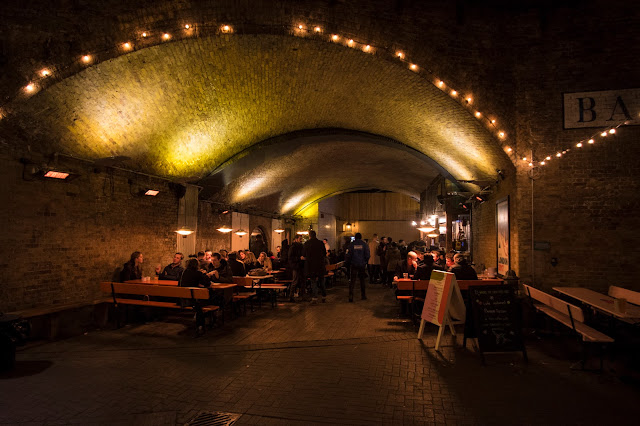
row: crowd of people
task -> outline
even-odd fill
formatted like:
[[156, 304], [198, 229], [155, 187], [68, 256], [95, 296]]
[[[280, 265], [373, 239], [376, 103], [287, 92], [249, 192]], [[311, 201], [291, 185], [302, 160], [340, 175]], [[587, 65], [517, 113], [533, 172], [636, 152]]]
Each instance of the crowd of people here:
[[[355, 282], [359, 279], [361, 300], [366, 300], [366, 277], [371, 284], [377, 283], [391, 287], [395, 278], [405, 277], [421, 280], [428, 280], [434, 270], [453, 272], [458, 280], [475, 280], [478, 276], [462, 254], [453, 252], [447, 254], [438, 250], [427, 250], [424, 242], [416, 241], [408, 245], [402, 240], [396, 242], [390, 237], [378, 238], [377, 233], [368, 241], [363, 240], [361, 234], [357, 233], [354, 239], [337, 251], [331, 249], [327, 240], [319, 241], [315, 231], [311, 230], [307, 241], [303, 244], [301, 235], [296, 235], [291, 243], [286, 238], [276, 249], [276, 254], [265, 251], [256, 252], [249, 250], [240, 250], [229, 252], [223, 249], [217, 252], [207, 249], [188, 259], [183, 267], [184, 257], [183, 253], [175, 253], [172, 262], [163, 268], [159, 264], [154, 270], [160, 280], [174, 280], [184, 287], [211, 287], [211, 283], [232, 283], [234, 276], [254, 276], [267, 275], [274, 271], [284, 270], [286, 278], [290, 279], [289, 298], [291, 302], [305, 300], [307, 280], [311, 282], [311, 302], [316, 304], [321, 293], [322, 302], [326, 302], [326, 288], [324, 280], [327, 265], [343, 261], [349, 278], [349, 302], [353, 302]], [[142, 278], [143, 253], [136, 251], [124, 265], [120, 274], [120, 282]]]

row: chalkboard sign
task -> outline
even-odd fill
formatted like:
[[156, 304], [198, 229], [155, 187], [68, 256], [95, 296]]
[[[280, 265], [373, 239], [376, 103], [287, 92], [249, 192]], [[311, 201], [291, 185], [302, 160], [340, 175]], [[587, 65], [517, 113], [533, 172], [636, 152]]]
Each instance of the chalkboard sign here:
[[485, 352], [499, 352], [522, 351], [526, 362], [527, 356], [521, 332], [521, 315], [515, 301], [515, 293], [512, 286], [503, 285], [501, 286], [475, 286], [469, 288], [469, 296], [476, 335], [483, 362]]

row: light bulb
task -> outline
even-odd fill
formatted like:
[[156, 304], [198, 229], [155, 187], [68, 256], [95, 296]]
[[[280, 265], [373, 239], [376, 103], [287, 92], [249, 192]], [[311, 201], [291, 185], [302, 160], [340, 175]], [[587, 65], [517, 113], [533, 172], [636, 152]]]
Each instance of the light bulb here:
[[595, 142], [594, 139], [589, 139], [588, 142], [589, 144], [593, 144]]
[[163, 34], [163, 39], [168, 40], [170, 38], [170, 34], [166, 33]]
[[299, 24], [298, 27], [299, 30], [301, 30], [305, 27], [301, 24]]
[[580, 142], [576, 144], [576, 147], [581, 148], [583, 146], [582, 142]]
[[604, 131], [600, 134], [602, 137], [606, 137], [607, 136], [607, 132], [605, 131]]
[[527, 157], [523, 157], [522, 159], [523, 161], [527, 161]]
[[350, 45], [350, 46], [354, 44], [354, 40], [353, 39], [349, 39], [348, 41], [348, 45]]
[[339, 36], [334, 34], [333, 36], [332, 34], [332, 39], [333, 41], [337, 41], [339, 38]]
[[147, 37], [148, 35], [148, 33], [147, 32], [143, 32], [142, 35], [142, 37]]
[[83, 62], [87, 63], [91, 61], [91, 56], [89, 55], [84, 55], [82, 58]]
[[317, 25], [314, 29], [314, 31], [319, 33], [320, 31], [321, 33], [321, 28], [318, 26]]
[[479, 118], [481, 117], [481, 113], [478, 111], [476, 111], [475, 114], [476, 117]]
[[411, 64], [410, 67], [410, 69], [416, 71], [418, 68], [416, 64]]
[[472, 102], [472, 98], [471, 97], [467, 97], [466, 100], [466, 102], [470, 104]]
[[556, 155], [556, 157], [561, 157], [562, 155], [562, 153], [558, 152]]
[[502, 138], [504, 138], [506, 136], [504, 132], [502, 131], [499, 132], [499, 137]]
[[401, 59], [405, 58], [403, 57], [405, 56], [403, 52], [399, 51], [397, 53], [396, 51], [396, 56]]
[[190, 25], [189, 24], [185, 24], [185, 29], [190, 29]]
[[127, 50], [131, 49], [131, 44], [129, 42], [125, 42], [123, 45], [123, 47], [126, 51]]
[[52, 73], [47, 69], [42, 69], [40, 73], [42, 77], [46, 77], [50, 75]]
[[445, 83], [441, 80], [438, 81], [438, 86], [441, 87], [443, 87]]
[[32, 92], [35, 88], [34, 84], [31, 83], [29, 84], [25, 87], [25, 91], [30, 92]]
[[368, 52], [369, 50], [370, 52], [371, 47], [370, 45], [366, 45], [364, 48], [364, 50]]
[[545, 159], [548, 161], [551, 160], [551, 156], [547, 156]]
[[612, 128], [612, 129], [609, 130], [610, 135], [611, 134], [615, 134], [616, 130]]
[[451, 95], [455, 97], [456, 95], [457, 97], [457, 92], [456, 90], [452, 90], [451, 93]]
[[547, 163], [545, 161], [541, 161], [540, 164], [540, 165], [544, 165]]
[[507, 152], [512, 152], [513, 151], [512, 148], [508, 147], [507, 150]]

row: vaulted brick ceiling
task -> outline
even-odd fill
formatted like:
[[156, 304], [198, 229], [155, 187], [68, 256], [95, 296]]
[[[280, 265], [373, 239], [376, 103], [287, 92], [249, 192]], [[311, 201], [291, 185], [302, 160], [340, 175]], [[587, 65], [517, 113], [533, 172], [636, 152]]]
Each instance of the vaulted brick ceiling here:
[[[229, 187], [218, 193], [212, 185], [209, 197], [243, 204], [272, 195], [271, 206], [283, 212], [292, 212], [318, 198], [354, 188], [377, 188], [404, 192], [415, 197], [437, 173], [449, 174], [455, 180], [495, 178], [495, 169], [511, 166], [497, 139], [472, 114], [426, 78], [394, 62], [358, 50], [325, 41], [274, 35], [234, 35], [230, 36], [192, 38], [145, 48], [92, 66], [40, 92], [18, 106], [13, 115], [0, 122], [0, 131], [16, 140], [26, 138], [35, 150], [46, 152], [58, 151], [89, 159], [123, 154], [132, 158], [126, 165], [133, 169], [170, 178], [209, 182], [205, 177], [242, 157], [251, 156], [262, 141], [307, 129], [342, 129], [374, 135], [394, 142], [385, 146], [361, 139], [354, 141], [339, 137], [297, 147], [291, 156], [273, 156], [251, 170], [236, 173]], [[262, 187], [243, 191], [255, 182], [263, 182]], [[323, 171], [317, 177], [310, 170]]]

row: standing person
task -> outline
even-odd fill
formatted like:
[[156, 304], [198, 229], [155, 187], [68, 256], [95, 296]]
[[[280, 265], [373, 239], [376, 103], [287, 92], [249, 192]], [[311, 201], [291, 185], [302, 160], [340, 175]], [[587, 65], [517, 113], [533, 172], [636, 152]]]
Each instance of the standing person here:
[[408, 249], [407, 245], [403, 239], [400, 239], [398, 242], [398, 249], [400, 250], [401, 258], [403, 261], [407, 259]]
[[290, 295], [289, 299], [291, 303], [295, 301], [294, 295], [297, 288], [299, 291], [299, 298], [304, 299], [305, 284], [305, 280], [303, 267], [304, 263], [301, 258], [303, 253], [303, 246], [301, 242], [301, 235], [296, 235], [288, 251], [288, 256], [289, 266], [292, 276], [292, 282], [290, 288]]
[[330, 246], [327, 239], [323, 239], [323, 241], [325, 248], [325, 252], [329, 252], [330, 250]]
[[383, 285], [386, 283], [386, 272], [387, 272], [386, 268], [387, 262], [386, 257], [386, 253], [388, 242], [387, 237], [382, 237], [381, 241], [378, 246], [376, 253], [380, 259], [380, 276], [381, 276], [380, 280]]
[[312, 280], [312, 304], [317, 304], [318, 287], [320, 287], [322, 294], [322, 302], [326, 302], [326, 290], [324, 281], [324, 277], [326, 270], [325, 263], [326, 253], [324, 245], [321, 241], [317, 239], [315, 230], [309, 230], [309, 240], [303, 245], [303, 254], [302, 258], [305, 262], [305, 275]]
[[159, 264], [156, 268], [156, 274], [160, 280], [174, 280], [179, 281], [185, 269], [182, 266], [182, 261], [184, 257], [183, 253], [178, 252], [174, 254], [172, 263], [168, 265], [161, 271], [161, 267]]
[[281, 245], [281, 249], [279, 254], [280, 262], [281, 267], [287, 267], [288, 265], [289, 244], [288, 239], [283, 239]]
[[378, 280], [380, 265], [380, 257], [377, 253], [379, 243], [378, 239], [378, 235], [374, 232], [372, 239], [368, 243], [369, 250], [370, 256], [368, 263], [368, 267], [369, 273], [370, 283], [374, 283]]
[[401, 258], [400, 251], [397, 246], [397, 243], [393, 242], [390, 237], [389, 240], [390, 242], [385, 254], [385, 258], [387, 263], [386, 268], [387, 273], [386, 278], [385, 285], [391, 286], [393, 282], [393, 278], [397, 267], [401, 262]]
[[345, 262], [349, 263], [351, 268], [349, 290], [349, 302], [353, 302], [353, 294], [356, 277], [358, 277], [360, 281], [361, 291], [361, 300], [366, 300], [365, 273], [365, 269], [370, 257], [369, 245], [363, 241], [360, 233], [355, 233], [355, 240], [350, 245], [345, 256]]
[[123, 265], [123, 268], [120, 274], [120, 281], [123, 282], [130, 280], [141, 279], [142, 277], [142, 272], [143, 256], [141, 252], [136, 251], [131, 254], [129, 261]]

